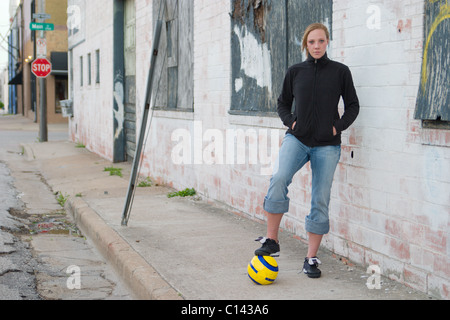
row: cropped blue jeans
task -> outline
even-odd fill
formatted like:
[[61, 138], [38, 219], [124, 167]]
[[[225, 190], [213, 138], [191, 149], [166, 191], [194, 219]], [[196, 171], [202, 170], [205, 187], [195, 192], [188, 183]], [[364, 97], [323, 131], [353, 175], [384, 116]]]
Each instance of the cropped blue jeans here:
[[307, 232], [322, 235], [327, 234], [330, 228], [328, 215], [332, 184], [335, 171], [341, 155], [341, 149], [340, 145], [334, 146], [329, 146], [309, 147], [300, 142], [296, 137], [288, 133], [284, 138], [280, 149], [278, 162], [274, 169], [274, 173], [270, 181], [270, 185], [264, 201], [264, 210], [270, 213], [277, 214], [283, 214], [289, 211], [288, 187], [291, 183], [294, 176], [309, 160], [311, 164], [312, 178], [311, 210], [310, 213], [305, 219], [305, 227]]

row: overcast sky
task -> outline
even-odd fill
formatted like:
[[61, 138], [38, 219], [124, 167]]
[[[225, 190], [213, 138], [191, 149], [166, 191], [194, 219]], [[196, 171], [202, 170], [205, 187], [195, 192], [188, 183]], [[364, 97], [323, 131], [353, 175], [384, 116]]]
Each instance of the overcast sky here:
[[7, 66], [8, 56], [7, 51], [6, 51], [8, 47], [7, 41], [5, 42], [2, 37], [6, 37], [9, 29], [10, 24], [9, 21], [9, 0], [0, 0], [0, 56], [0, 69], [1, 69], [5, 66]]

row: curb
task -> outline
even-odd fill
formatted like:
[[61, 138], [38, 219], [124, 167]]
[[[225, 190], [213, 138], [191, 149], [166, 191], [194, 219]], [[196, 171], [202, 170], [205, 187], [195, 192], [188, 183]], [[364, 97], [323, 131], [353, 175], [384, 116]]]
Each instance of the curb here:
[[69, 198], [66, 202], [65, 207], [66, 211], [72, 216], [77, 226], [87, 238], [91, 240], [103, 256], [112, 266], [119, 276], [131, 290], [134, 296], [140, 300], [183, 300], [182, 295], [162, 278], [156, 270], [145, 261], [117, 232], [107, 225], [104, 221], [83, 199], [79, 198], [73, 199]]

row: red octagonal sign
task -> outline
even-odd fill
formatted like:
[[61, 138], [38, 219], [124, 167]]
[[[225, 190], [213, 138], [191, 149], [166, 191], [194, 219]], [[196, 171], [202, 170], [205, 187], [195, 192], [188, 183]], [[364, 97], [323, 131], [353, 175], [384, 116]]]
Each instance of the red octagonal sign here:
[[45, 58], [39, 58], [32, 62], [32, 72], [36, 77], [41, 78], [45, 78], [50, 74], [52, 70], [52, 66], [50, 62]]

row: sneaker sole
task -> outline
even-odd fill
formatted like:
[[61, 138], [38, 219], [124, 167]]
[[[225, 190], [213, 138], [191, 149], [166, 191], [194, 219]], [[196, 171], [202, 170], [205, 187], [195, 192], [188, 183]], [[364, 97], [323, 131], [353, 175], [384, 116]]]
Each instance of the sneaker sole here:
[[269, 255], [272, 257], [279, 257], [280, 256], [280, 252], [275, 253]]
[[265, 256], [278, 257], [280, 256], [280, 252], [270, 254], [262, 252], [256, 252], [255, 250], [255, 255], [258, 256]]
[[321, 273], [316, 274], [312, 274], [308, 273], [306, 269], [303, 269], [303, 272], [310, 278], [320, 278], [321, 274]]

